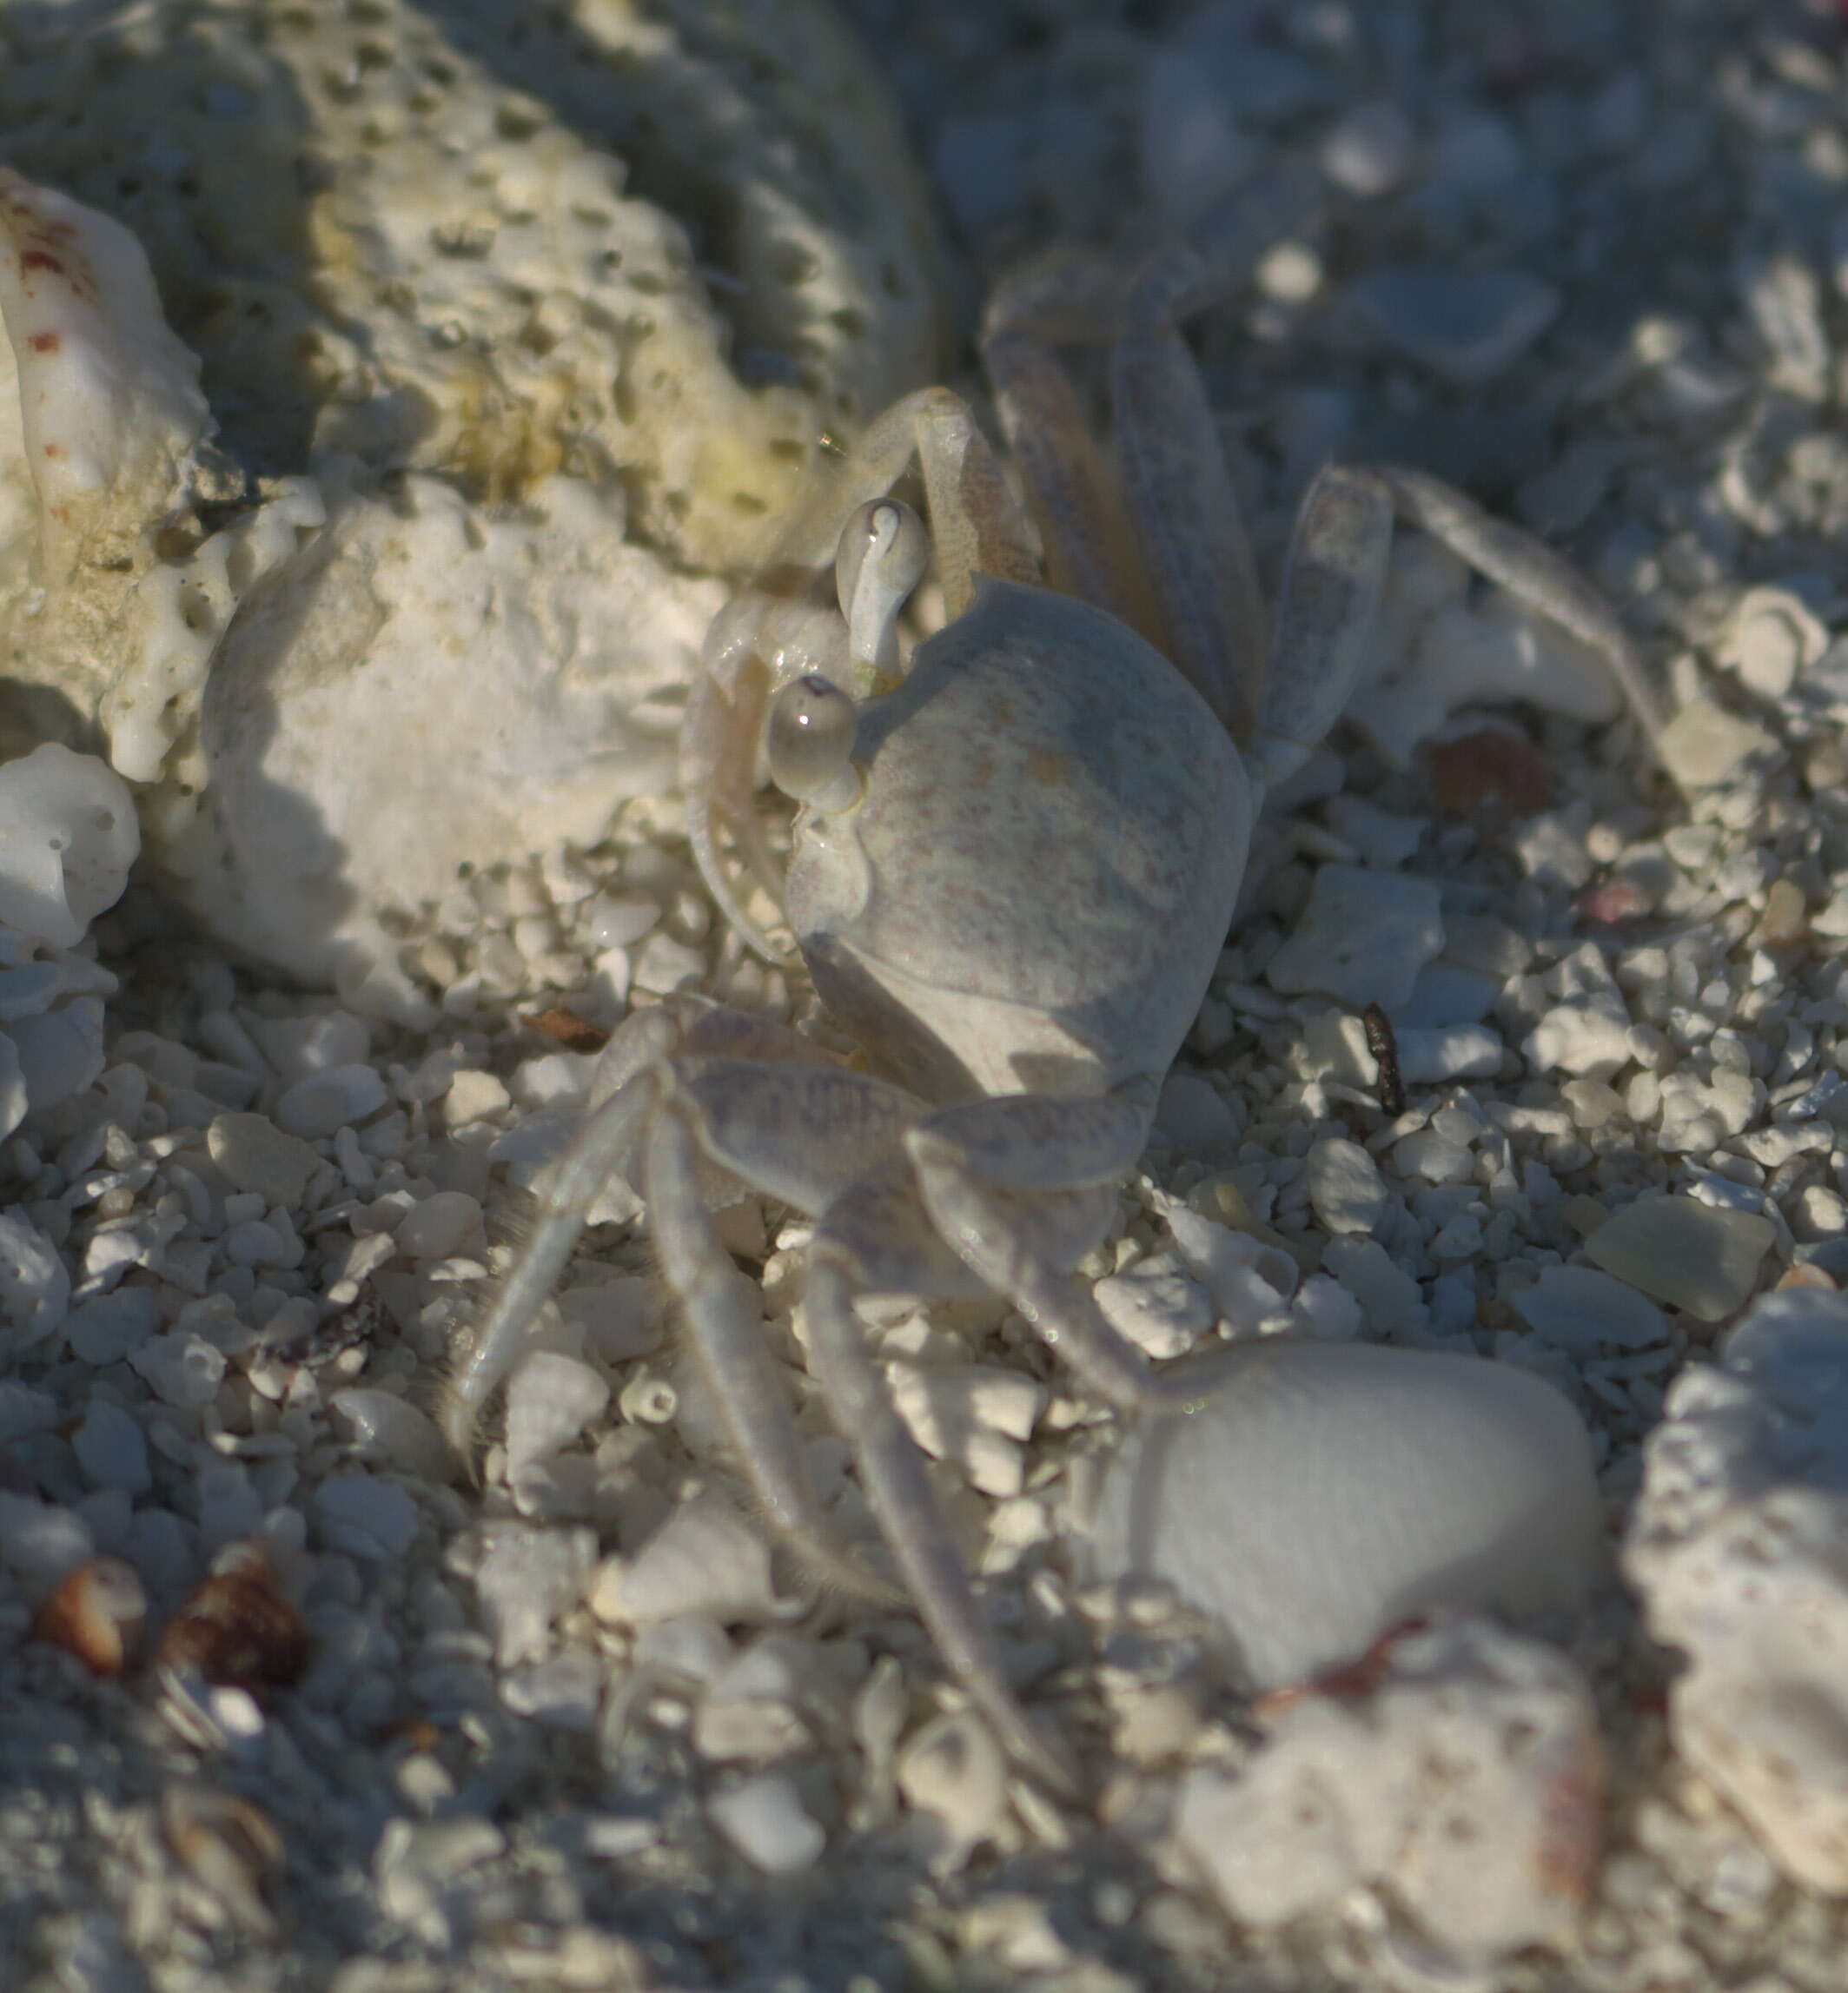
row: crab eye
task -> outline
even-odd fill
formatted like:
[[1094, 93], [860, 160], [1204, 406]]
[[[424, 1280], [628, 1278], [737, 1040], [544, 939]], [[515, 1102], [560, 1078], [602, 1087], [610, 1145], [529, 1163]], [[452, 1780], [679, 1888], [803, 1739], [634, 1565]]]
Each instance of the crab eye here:
[[901, 501], [887, 497], [862, 505], [849, 517], [840, 537], [836, 566], [837, 591], [848, 625], [851, 652], [856, 663], [871, 665], [878, 672], [896, 675], [898, 662], [896, 625], [898, 612], [923, 576], [929, 555], [928, 534], [916, 511]]
[[795, 799], [824, 811], [838, 810], [852, 800], [858, 791], [858, 778], [851, 759], [857, 728], [857, 710], [853, 700], [827, 679], [812, 672], [790, 682], [775, 695], [770, 712], [766, 742], [771, 778], [778, 787]]

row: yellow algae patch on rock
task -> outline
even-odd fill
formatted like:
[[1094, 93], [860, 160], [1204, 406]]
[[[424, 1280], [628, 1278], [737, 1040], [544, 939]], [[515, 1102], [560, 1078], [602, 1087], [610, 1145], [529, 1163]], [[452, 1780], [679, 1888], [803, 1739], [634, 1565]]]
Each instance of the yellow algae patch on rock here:
[[798, 491], [820, 434], [877, 410], [934, 371], [937, 333], [930, 211], [888, 99], [849, 36], [817, 0], [672, 0], [643, 11], [616, 0], [536, 10], [475, 0], [338, 7], [269, 0], [202, 6], [158, 0], [114, 23], [60, 36], [40, 8], [16, 22], [0, 7], [0, 120], [10, 163], [128, 225], [147, 250], [172, 328], [204, 361], [203, 387], [232, 455], [260, 474], [298, 473], [337, 450], [375, 470], [415, 468], [454, 478], [472, 499], [516, 500], [557, 470], [624, 486], [633, 533], [683, 562], [709, 568], [747, 562], [770, 514]]

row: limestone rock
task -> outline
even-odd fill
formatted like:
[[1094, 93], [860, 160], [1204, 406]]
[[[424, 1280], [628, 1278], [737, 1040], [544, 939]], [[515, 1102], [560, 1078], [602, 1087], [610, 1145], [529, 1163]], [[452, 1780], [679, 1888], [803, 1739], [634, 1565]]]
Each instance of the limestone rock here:
[[1625, 1573], [1642, 1594], [1651, 1632], [1686, 1658], [1670, 1689], [1670, 1734], [1681, 1756], [1739, 1810], [1785, 1871], [1810, 1890], [1848, 1894], [1848, 1704], [1838, 1659], [1848, 1627], [1848, 1295], [1795, 1287], [1763, 1296], [1724, 1343], [1720, 1365], [1690, 1367], [1670, 1392], [1665, 1420], [1646, 1441], [1645, 1480], [1624, 1547]]
[[306, 978], [360, 985], [389, 948], [379, 914], [435, 897], [465, 868], [599, 836], [622, 799], [667, 785], [680, 695], [726, 581], [750, 570], [810, 482], [823, 440], [934, 373], [938, 322], [930, 210], [876, 79], [818, 0], [760, 0], [718, 10], [682, 0], [640, 14], [607, 0], [533, 16], [474, 0], [431, 14], [405, 0], [348, 10], [259, 3], [207, 11], [172, 0], [72, 30], [0, 9], [0, 121], [13, 167], [0, 182], [0, 633], [10, 665], [0, 701], [0, 745], [100, 735], [113, 766], [138, 785], [149, 843], [184, 896], [225, 938]]

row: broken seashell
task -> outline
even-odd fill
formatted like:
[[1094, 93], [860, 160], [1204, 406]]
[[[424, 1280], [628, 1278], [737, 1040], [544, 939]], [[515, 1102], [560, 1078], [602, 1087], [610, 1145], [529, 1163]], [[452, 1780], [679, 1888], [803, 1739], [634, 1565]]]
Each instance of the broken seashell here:
[[207, 1578], [183, 1601], [161, 1634], [153, 1657], [159, 1669], [196, 1674], [213, 1686], [240, 1688], [259, 1701], [296, 1681], [309, 1659], [311, 1638], [305, 1621], [275, 1573], [267, 1546], [252, 1538], [229, 1546], [217, 1556]]
[[264, 1896], [265, 1883], [282, 1865], [285, 1849], [279, 1830], [262, 1810], [243, 1798], [199, 1784], [175, 1783], [163, 1791], [160, 1804], [160, 1824], [169, 1849], [183, 1867], [219, 1904], [233, 1923], [253, 1937], [272, 1941], [278, 1934], [277, 1920]]
[[122, 1674], [146, 1626], [147, 1597], [140, 1578], [132, 1567], [116, 1557], [98, 1557], [79, 1565], [43, 1603], [32, 1624], [32, 1639], [63, 1647], [99, 1678]]

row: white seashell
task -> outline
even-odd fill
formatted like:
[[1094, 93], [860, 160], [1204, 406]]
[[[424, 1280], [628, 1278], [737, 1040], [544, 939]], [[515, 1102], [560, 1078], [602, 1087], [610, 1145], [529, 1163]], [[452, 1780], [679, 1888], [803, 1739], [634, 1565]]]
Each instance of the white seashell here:
[[1203, 1401], [1190, 1415], [1157, 1418], [1129, 1435], [1109, 1466], [1089, 1532], [1089, 1553], [1100, 1576], [1160, 1578], [1219, 1623], [1242, 1671], [1259, 1687], [1290, 1682], [1361, 1652], [1389, 1627], [1439, 1606], [1537, 1612], [1576, 1605], [1603, 1566], [1601, 1515], [1586, 1428], [1554, 1388], [1528, 1372], [1479, 1359], [1360, 1344], [1270, 1341], [1235, 1347], [1198, 1361]]
[[609, 1387], [597, 1371], [577, 1358], [553, 1351], [540, 1350], [527, 1358], [513, 1373], [507, 1386], [506, 1440], [508, 1482], [516, 1486], [535, 1467], [575, 1441], [585, 1428], [601, 1417], [610, 1400]]
[[92, 919], [119, 899], [141, 844], [133, 794], [119, 776], [99, 758], [49, 742], [0, 767], [0, 922], [54, 948], [70, 948], [83, 937]]

